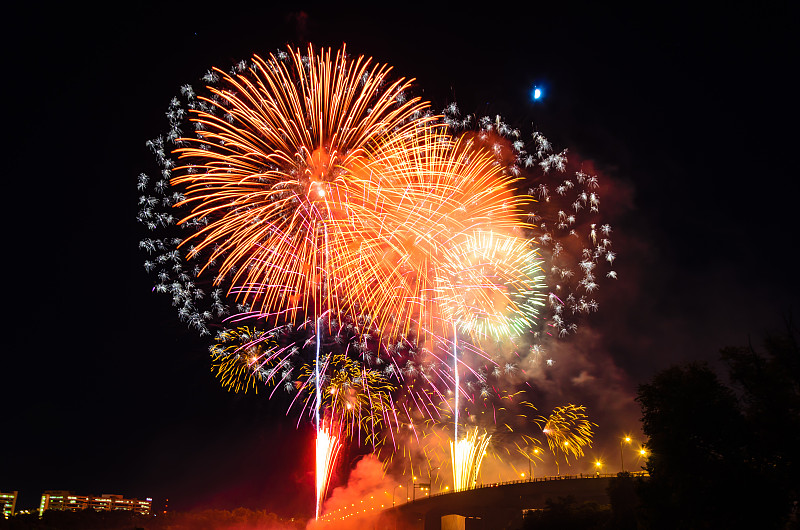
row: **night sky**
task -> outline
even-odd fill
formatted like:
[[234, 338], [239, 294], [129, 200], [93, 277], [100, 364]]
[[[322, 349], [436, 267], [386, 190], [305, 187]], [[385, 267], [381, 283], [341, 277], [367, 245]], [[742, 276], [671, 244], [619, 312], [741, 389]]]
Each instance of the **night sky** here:
[[[262, 396], [228, 394], [209, 371], [207, 343], [179, 321], [167, 298], [151, 293], [153, 279], [144, 272], [138, 242], [146, 233], [136, 222], [136, 175], [158, 169], [144, 142], [166, 130], [166, 105], [182, 83], [195, 83], [211, 65], [226, 67], [254, 53], [266, 54], [290, 43], [340, 47], [392, 65], [397, 76], [416, 77], [418, 94], [440, 108], [455, 100], [464, 112], [504, 116], [510, 124], [530, 132], [532, 123], [570, 156], [592, 163], [606, 186], [601, 210], [613, 225], [618, 281], [601, 286], [600, 311], [585, 322], [576, 336], [555, 346], [562, 361], [553, 372], [551, 389], [586, 404], [598, 425], [594, 452], [613, 461], [620, 433], [638, 433], [639, 408], [633, 401], [637, 385], [673, 363], [699, 358], [715, 363], [721, 346], [757, 344], [765, 330], [780, 328], [783, 316], [798, 308], [796, 211], [798, 197], [795, 118], [796, 16], [787, 3], [751, 2], [714, 10], [677, 3], [628, 9], [528, 2], [525, 10], [485, 2], [480, 8], [420, 9], [396, 2], [364, 11], [309, 5], [241, 10], [234, 4], [206, 11], [186, 1], [177, 9], [130, 7], [128, 11], [100, 12], [70, 5], [47, 10], [21, 8], [4, 14], [5, 153], [5, 258], [6, 326], [0, 382], [4, 416], [0, 448], [0, 491], [20, 490], [19, 508], [38, 506], [40, 492], [50, 488], [170, 500], [170, 509], [250, 507], [290, 514], [311, 509], [313, 443], [309, 426]], [[533, 105], [528, 95], [535, 82], [548, 87], [547, 100]]]

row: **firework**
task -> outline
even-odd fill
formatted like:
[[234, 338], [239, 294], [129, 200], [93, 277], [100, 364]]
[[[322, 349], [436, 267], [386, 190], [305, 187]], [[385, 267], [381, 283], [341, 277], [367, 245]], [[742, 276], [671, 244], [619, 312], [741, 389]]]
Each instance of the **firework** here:
[[393, 307], [388, 311], [377, 311], [391, 317], [377, 322], [380, 328], [403, 336], [412, 331], [434, 350], [431, 354], [441, 363], [451, 352], [454, 423], [454, 437], [458, 439], [458, 412], [460, 408], [459, 332], [467, 334], [475, 346], [484, 338], [497, 339], [524, 332], [530, 326], [538, 304], [539, 259], [529, 241], [515, 235], [527, 227], [522, 218], [522, 207], [532, 198], [513, 194], [513, 178], [506, 177], [490, 153], [477, 148], [468, 140], [452, 140], [442, 127], [428, 127], [416, 135], [390, 139], [366, 160], [368, 165], [356, 171], [371, 181], [364, 187], [373, 193], [368, 203], [377, 205], [382, 215], [381, 229], [391, 233], [391, 238], [372, 238], [381, 246], [371, 250], [386, 273], [374, 279], [365, 304], [372, 307]]
[[[604, 277], [608, 279], [617, 279], [617, 272], [612, 268], [617, 255], [612, 249], [612, 227], [600, 216], [600, 181], [597, 176], [584, 172], [584, 168], [570, 163], [566, 151], [554, 152], [551, 144], [543, 134], [537, 131], [532, 134], [532, 143], [527, 149], [519, 139], [513, 142], [506, 156], [509, 171], [516, 174], [524, 170], [534, 185], [527, 191], [538, 199], [528, 216], [535, 225], [533, 237], [545, 260], [548, 314], [544, 318], [546, 329], [550, 327], [557, 336], [563, 337], [576, 331], [578, 317], [598, 310], [599, 305], [593, 297]], [[493, 136], [489, 133], [519, 137], [518, 131], [510, 131], [499, 119], [494, 122], [485, 117], [482, 121], [486, 141]]]
[[[166, 152], [170, 145], [176, 145], [181, 118], [186, 114], [185, 104], [194, 105], [194, 94], [189, 90], [183, 103], [176, 97], [169, 104], [170, 132], [167, 138], [160, 136], [146, 142], [155, 155], [161, 171], [159, 178], [153, 178], [143, 173], [138, 176], [137, 188], [141, 193], [137, 218], [149, 231], [149, 236], [140, 241], [139, 247], [147, 253], [144, 269], [158, 279], [152, 291], [169, 295], [177, 310], [179, 319], [202, 335], [210, 335], [210, 325], [218, 322], [232, 311], [222, 289], [199, 283], [197, 276], [201, 266], [189, 262], [186, 248], [179, 248], [186, 234], [196, 229], [199, 223], [186, 223], [180, 227], [176, 227], [175, 205], [184, 199], [183, 195], [170, 189], [169, 180], [175, 163]], [[244, 306], [237, 306], [236, 310], [244, 310]]]
[[[272, 109], [250, 109], [256, 101], [299, 100], [298, 94], [316, 90], [305, 76], [346, 70], [344, 58], [314, 57], [311, 49], [303, 59], [298, 51], [236, 67], [230, 75], [215, 69], [206, 78], [218, 85], [190, 109], [198, 139], [172, 136], [184, 163], [171, 181], [182, 191], [175, 196], [180, 210], [192, 209], [180, 225], [195, 229], [177, 250], [169, 253], [178, 268], [181, 250], [197, 262], [204, 251], [203, 263], [217, 285], [227, 279], [228, 291], [238, 297], [240, 317], [281, 314], [286, 321], [295, 321], [299, 313], [321, 315], [325, 304], [330, 315], [344, 314], [332, 305], [348, 299], [350, 315], [366, 315], [365, 325], [407, 344], [409, 352], [426, 344], [434, 359], [439, 359], [438, 346], [449, 350], [446, 329], [455, 321], [458, 330], [477, 337], [523, 332], [537, 306], [533, 301], [540, 275], [537, 257], [527, 241], [512, 234], [525, 224], [521, 222], [522, 207], [530, 198], [514, 196], [511, 179], [503, 176], [489, 154], [473, 148], [469, 142], [453, 141], [438, 127], [428, 127], [429, 120], [413, 119], [425, 104], [380, 99], [389, 121], [373, 128], [374, 135], [344, 136], [348, 141], [359, 138], [353, 146], [324, 148], [337, 153], [333, 161], [325, 162], [326, 153], [311, 148], [333, 142], [340, 127], [318, 128], [288, 140], [260, 133], [288, 121]], [[202, 300], [195, 278], [201, 271], [197, 264], [177, 283], [162, 284], [178, 298]], [[285, 373], [290, 366], [272, 354], [264, 357], [278, 364], [258, 363], [251, 372], [260, 377]], [[217, 368], [241, 383], [248, 366], [243, 356]], [[390, 364], [396, 378], [416, 369], [403, 358]], [[183, 310], [200, 327], [212, 312]], [[326, 109], [277, 104], [318, 116]], [[440, 366], [440, 380], [450, 389], [457, 385]], [[404, 84], [384, 91], [399, 100]], [[361, 67], [361, 84], [370, 85], [367, 67]], [[214, 288], [212, 298], [218, 307], [221, 291]], [[375, 79], [386, 77], [383, 70], [372, 70]], [[434, 398], [420, 395], [429, 405], [434, 408]], [[353, 87], [328, 80], [329, 86]], [[182, 115], [182, 109], [172, 109], [170, 115]], [[379, 113], [369, 113], [373, 126]]]
[[454, 491], [460, 491], [475, 487], [482, 462], [491, 438], [486, 432], [479, 434], [478, 429], [473, 429], [468, 435], [460, 440], [450, 442], [451, 456], [453, 475]]
[[397, 416], [392, 406], [391, 393], [394, 389], [380, 371], [368, 368], [345, 354], [326, 354], [320, 360], [320, 368], [304, 366], [301, 372], [301, 379], [307, 380], [320, 373], [319, 397], [308, 395], [306, 399], [307, 404], [320, 398], [321, 406], [340, 424], [340, 433], [347, 438], [354, 438], [362, 432], [368, 433], [364, 441], [374, 447], [383, 441], [382, 436], [384, 429], [390, 428], [393, 418]]
[[597, 425], [589, 421], [585, 411], [586, 407], [570, 404], [555, 408], [548, 418], [543, 416], [539, 418], [539, 423], [543, 425], [542, 431], [547, 438], [548, 446], [558, 461], [558, 454], [562, 454], [568, 463], [570, 456], [577, 458], [584, 455], [583, 446], [591, 446], [593, 434], [592, 427]]
[[[354, 218], [362, 238], [358, 251], [350, 256], [359, 263], [342, 262], [335, 275], [344, 283], [359, 284], [363, 294], [358, 310], [391, 317], [369, 317], [379, 335], [407, 337], [416, 333], [413, 343], [405, 337], [385, 348], [392, 357], [386, 366], [400, 368], [391, 372], [414, 399], [414, 409], [435, 414], [449, 387], [457, 400], [461, 392], [458, 366], [454, 364], [451, 377], [444, 370], [442, 354], [435, 349], [453, 347], [454, 361], [459, 347], [458, 332], [466, 333], [476, 342], [485, 337], [497, 338], [526, 331], [538, 304], [539, 261], [529, 241], [512, 234], [527, 226], [521, 220], [521, 207], [530, 197], [517, 197], [510, 191], [513, 180], [502, 176], [491, 155], [471, 148], [469, 142], [452, 141], [442, 136], [441, 129], [429, 128], [413, 136], [387, 142], [369, 158], [361, 158], [352, 173], [371, 176], [359, 186], [370, 193], [363, 202], [375, 205], [376, 215]], [[357, 394], [359, 403], [368, 400], [373, 413], [363, 414], [364, 407], [347, 403], [372, 425], [392, 425], [387, 415], [386, 383], [365, 385], [365, 391]], [[427, 370], [418, 370], [425, 365], [398, 355], [397, 349], [414, 350], [424, 335], [435, 338], [422, 341], [433, 348], [425, 350], [434, 361]], [[368, 267], [381, 274], [359, 275], [365, 261], [376, 264]], [[363, 371], [357, 379], [379, 381], [374, 371]], [[312, 377], [321, 384], [315, 391], [325, 400], [324, 376]], [[422, 385], [407, 384], [416, 376], [423, 378]], [[380, 226], [368, 225], [377, 216], [381, 218]], [[444, 338], [450, 324], [452, 342]], [[461, 348], [468, 349], [474, 345], [465, 340]], [[324, 367], [323, 360], [313, 362], [313, 366]], [[354, 364], [343, 372], [356, 373]], [[339, 398], [327, 400], [334, 406]], [[306, 381], [313, 374], [305, 370]], [[411, 143], [410, 149], [397, 147]], [[458, 415], [458, 402], [452, 408]], [[394, 413], [394, 424], [401, 423]], [[339, 366], [346, 362], [339, 356]]]
[[[463, 435], [476, 429], [491, 436], [492, 442], [486, 449], [486, 459], [496, 464], [493, 468], [498, 471], [497, 480], [502, 481], [519, 476], [518, 465], [529, 471], [543, 458], [544, 454], [541, 443], [534, 435], [532, 428], [536, 423], [535, 408], [526, 398], [526, 392], [518, 391], [509, 392], [496, 387], [509, 378], [506, 373], [496, 377], [490, 374], [483, 374], [484, 379], [470, 379], [464, 382], [462, 390], [469, 392], [462, 401], [457, 431]], [[455, 415], [444, 403], [428, 417], [415, 413], [413, 422], [406, 423], [395, 435], [398, 444], [384, 447], [381, 455], [387, 462], [391, 461], [395, 472], [413, 475], [423, 473], [426, 468], [438, 470], [434, 482], [444, 483], [448, 476], [452, 477], [452, 456], [449, 447], [454, 435]], [[479, 385], [489, 385], [488, 391], [474, 392]], [[513, 475], [508, 475], [506, 470], [513, 470]]]
[[578, 163], [569, 161], [567, 150], [555, 151], [553, 146], [541, 132], [535, 130], [526, 141], [522, 132], [508, 125], [500, 116], [492, 117], [461, 116], [457, 105], [453, 103], [444, 110], [444, 122], [494, 155], [495, 162], [502, 167], [504, 173], [524, 180], [529, 187], [528, 194], [538, 199], [528, 211], [528, 220], [534, 227], [528, 232], [541, 256], [543, 271], [542, 286], [546, 287], [546, 306], [539, 310], [530, 347], [530, 362], [545, 362], [549, 367], [556, 361], [544, 353], [549, 337], [564, 338], [576, 332], [581, 319], [599, 308], [595, 293], [603, 283], [617, 278], [617, 273], [613, 268], [617, 255], [612, 249], [612, 227], [600, 214], [601, 180]]
[[252, 389], [256, 393], [264, 386], [276, 384], [277, 376], [288, 364], [285, 358], [276, 359], [276, 354], [280, 349], [272, 334], [247, 326], [243, 326], [222, 331], [217, 335], [215, 344], [210, 347], [212, 362], [212, 370], [225, 388], [234, 392], [247, 392]]
[[[390, 317], [377, 322], [378, 328], [395, 330], [394, 335], [408, 333], [413, 329], [432, 336], [448, 337], [455, 322], [458, 330], [474, 338], [501, 337], [523, 332], [530, 324], [540, 302], [537, 296], [541, 274], [539, 258], [528, 240], [520, 236], [528, 226], [524, 221], [524, 206], [533, 198], [514, 193], [514, 179], [505, 176], [491, 154], [464, 140], [451, 140], [442, 127], [428, 127], [414, 135], [391, 139], [365, 160], [366, 166], [357, 170], [368, 179], [369, 203], [377, 205], [382, 219], [379, 229], [392, 236], [372, 239], [379, 248], [370, 250], [385, 272], [375, 276], [364, 300], [365, 307], [393, 308], [379, 313]], [[367, 259], [363, 251], [358, 259]]]
[[[301, 370], [299, 391], [313, 385], [313, 412], [320, 439], [323, 395], [323, 362], [329, 362], [321, 350], [324, 314], [343, 315], [359, 292], [339, 271], [355, 269], [352, 253], [362, 239], [359, 225], [378, 226], [373, 210], [363, 203], [364, 191], [348, 169], [386, 134], [402, 137], [427, 119], [419, 115], [427, 105], [403, 95], [411, 81], [388, 82], [389, 67], [372, 65], [366, 58], [348, 59], [343, 48], [332, 58], [330, 50], [316, 54], [310, 45], [305, 56], [298, 49], [237, 65], [229, 74], [215, 68], [207, 74], [208, 94], [193, 101], [189, 113], [196, 137], [180, 135], [180, 127], [173, 127], [170, 135], [181, 163], [177, 168], [165, 153], [163, 139], [154, 144], [167, 181], [175, 191], [166, 203], [186, 212], [177, 224], [193, 231], [187, 238], [145, 243], [146, 250], [167, 250], [182, 283], [172, 282], [169, 288], [177, 304], [185, 298], [184, 311], [203, 334], [213, 313], [195, 311], [194, 302], [203, 292], [194, 288], [194, 278], [204, 274], [237, 299], [238, 320], [256, 316], [273, 325], [314, 320], [316, 344], [311, 372]], [[232, 390], [256, 388], [256, 382], [288, 381], [292, 368], [283, 352], [259, 338], [229, 349], [212, 351], [218, 376]], [[337, 405], [345, 395], [355, 399], [360, 418], [365, 393], [373, 431], [377, 427], [374, 414], [383, 420], [389, 407], [373, 373], [359, 369], [360, 395], [352, 379], [330, 404]], [[144, 208], [139, 219], [153, 229], [175, 223], [172, 215], [154, 218], [152, 212]], [[169, 121], [180, 121], [184, 109], [171, 105]], [[352, 277], [371, 276], [381, 271], [360, 268]], [[190, 273], [181, 271], [185, 260], [196, 262]], [[159, 205], [158, 198], [144, 197], [146, 207]], [[346, 357], [333, 356], [334, 364], [348, 364]], [[335, 373], [352, 374], [352, 363]], [[164, 284], [171, 279], [163, 270], [158, 277]], [[349, 433], [356, 422], [345, 421]], [[147, 178], [142, 178], [139, 187], [147, 188]], [[183, 91], [194, 100], [192, 88]], [[239, 340], [229, 334], [222, 340]], [[341, 410], [353, 408], [349, 402]]]
[[612, 268], [617, 254], [612, 251], [611, 226], [602, 222], [599, 212], [598, 178], [577, 169], [572, 177], [562, 177], [551, 190], [543, 183], [533, 190], [540, 198], [537, 211], [530, 213], [538, 226], [536, 240], [547, 260], [548, 312], [546, 325], [561, 337], [576, 331], [578, 317], [597, 311], [599, 305], [593, 297], [604, 275], [606, 279], [617, 279], [617, 273]]
[[[185, 197], [177, 206], [191, 210], [180, 222], [199, 227], [182, 245], [192, 245], [189, 258], [207, 252], [202, 272], [212, 270], [215, 284], [227, 278], [238, 301], [253, 308], [246, 316], [297, 322], [299, 316], [313, 316], [319, 329], [323, 314], [367, 314], [377, 330], [408, 331], [412, 314], [429, 328], [433, 313], [415, 315], [405, 308], [450, 297], [442, 312], [446, 320], [473, 327], [477, 317], [501, 318], [508, 305], [520, 314], [522, 303], [505, 292], [513, 282], [494, 272], [509, 254], [519, 255], [535, 268], [535, 262], [524, 242], [491, 231], [510, 229], [521, 215], [507, 182], [497, 177], [491, 158], [447, 140], [444, 134], [417, 117], [425, 105], [414, 100], [397, 103], [406, 84], [400, 82], [377, 91], [387, 71], [347, 61], [343, 53], [332, 60], [329, 52], [316, 57], [310, 47], [306, 57], [294, 50], [286, 58], [254, 59], [251, 68], [239, 68], [237, 73], [212, 72], [217, 84], [191, 113], [198, 138], [179, 138], [184, 145], [176, 150], [182, 161], [171, 181]], [[408, 279], [387, 250], [402, 248], [411, 237], [441, 241], [423, 250], [424, 258], [438, 265], [424, 269], [424, 281], [408, 288], [393, 281]], [[471, 222], [455, 221], [458, 238], [440, 232], [442, 223], [453, 223], [456, 215], [448, 206], [469, 199], [472, 209], [461, 208], [460, 218], [470, 214]], [[323, 394], [319, 346], [313, 364], [317, 417]], [[242, 375], [242, 359], [220, 366], [225, 372]], [[476, 310], [466, 315], [455, 314], [467, 303]], [[369, 293], [388, 293], [388, 298], [374, 300]], [[302, 130], [292, 128], [305, 119], [310, 125]], [[266, 361], [258, 362], [258, 374], [268, 369]], [[270, 377], [284, 365], [270, 366]], [[469, 257], [461, 257], [462, 247], [469, 249]], [[390, 319], [406, 327], [388, 326]], [[516, 262], [505, 268], [513, 275]], [[381, 174], [380, 181], [363, 176]], [[440, 242], [449, 239], [446, 249]]]
[[[163, 236], [141, 242], [152, 256], [144, 265], [160, 278], [155, 290], [170, 293], [181, 318], [204, 334], [212, 323], [223, 328], [211, 350], [213, 371], [227, 389], [240, 392], [282, 389], [290, 394], [290, 404], [313, 416], [317, 429], [317, 511], [324, 495], [339, 448], [346, 439], [399, 450], [403, 438], [414, 439], [424, 453], [444, 423], [451, 425], [450, 460], [457, 490], [473, 486], [491, 438], [502, 443], [500, 451], [536, 460], [539, 443], [508, 417], [514, 388], [524, 372], [513, 357], [540, 319], [562, 336], [575, 329], [569, 315], [597, 309], [591, 298], [600, 262], [613, 264], [608, 225], [592, 222], [590, 230], [561, 209], [551, 216], [549, 188], [559, 197], [569, 196], [571, 181], [531, 188], [526, 195], [516, 188], [535, 170], [550, 176], [566, 170], [566, 152], [554, 153], [542, 135], [534, 133], [535, 152], [528, 154], [519, 136], [498, 118], [477, 120], [480, 129], [457, 137], [452, 133], [471, 121], [453, 119], [453, 104], [442, 121], [425, 114], [428, 104], [405, 95], [412, 81], [389, 79], [390, 68], [340, 52], [316, 51], [311, 46], [241, 62], [228, 72], [214, 68], [204, 76], [208, 87], [198, 95], [189, 86], [181, 88], [189, 111], [173, 100], [169, 109], [170, 133], [150, 143], [163, 172], [155, 184], [140, 176], [140, 221]], [[591, 440], [591, 424], [581, 423], [582, 408], [569, 405], [542, 419], [550, 450], [578, 458]], [[597, 214], [596, 178], [578, 172], [574, 180], [581, 189], [570, 207], [582, 214]], [[557, 260], [576, 253], [558, 246], [567, 237], [591, 241], [574, 267]], [[546, 207], [531, 213], [535, 195]], [[170, 145], [179, 161], [169, 158]]]
[[331, 433], [327, 427], [324, 426], [317, 431], [316, 446], [316, 518], [319, 518], [321, 508], [340, 449], [341, 445], [337, 438]]
[[294, 320], [307, 309], [317, 317], [330, 308], [338, 311], [340, 300], [350, 304], [361, 292], [338, 274], [358, 263], [353, 254], [362, 238], [358, 226], [379, 224], [372, 211], [361, 199], [367, 193], [349, 169], [388, 134], [400, 137], [413, 133], [418, 124], [414, 120], [427, 105], [416, 99], [403, 99], [411, 81], [388, 82], [389, 67], [373, 65], [363, 57], [348, 59], [343, 48], [333, 57], [329, 49], [318, 54], [309, 46], [306, 56], [296, 49], [284, 56], [254, 57], [250, 67], [233, 75], [214, 69], [219, 82], [202, 101], [206, 106], [190, 111], [197, 137], [180, 139], [187, 146], [176, 149], [182, 164], [175, 169], [171, 184], [186, 196], [179, 206], [190, 211], [179, 223], [197, 222], [204, 225], [182, 244], [193, 245], [189, 257], [208, 251], [201, 272], [213, 269], [215, 283], [228, 276], [236, 299], [251, 306], [260, 316]]
[[[268, 390], [271, 398], [279, 388], [294, 397], [290, 400], [289, 409], [294, 406], [313, 413], [319, 404], [337, 427], [336, 434], [341, 439], [353, 439], [375, 446], [382, 443], [386, 428], [397, 422], [397, 414], [394, 410], [391, 394], [397, 387], [390, 383], [387, 373], [370, 364], [365, 358], [369, 347], [363, 334], [356, 334], [353, 326], [336, 322], [323, 325], [321, 334], [311, 333], [311, 325], [296, 328], [286, 325], [266, 331], [244, 326], [220, 332], [211, 348], [212, 369], [224, 387], [235, 392]], [[316, 352], [318, 345], [322, 353], [317, 364], [316, 358], [311, 359], [310, 351]], [[363, 354], [356, 358], [355, 350]], [[375, 362], [384, 362], [378, 357]], [[362, 440], [361, 433], [366, 433]]]

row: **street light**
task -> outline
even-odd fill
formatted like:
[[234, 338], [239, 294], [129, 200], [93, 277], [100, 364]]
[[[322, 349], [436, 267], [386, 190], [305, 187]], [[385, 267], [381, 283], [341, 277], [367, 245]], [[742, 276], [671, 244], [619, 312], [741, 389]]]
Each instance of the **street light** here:
[[596, 460], [594, 464], [596, 469], [596, 474], [599, 475], [602, 468], [602, 463], [600, 460]]
[[636, 463], [640, 463], [643, 458], [645, 462], [646, 465], [647, 463], [647, 459], [649, 455], [649, 454], [645, 446], [641, 445], [639, 451], [639, 459]]
[[621, 469], [624, 474], [625, 471], [624, 467], [623, 450], [623, 442], [630, 444], [631, 440], [631, 436], [625, 436], [624, 439], [620, 439], [620, 451]]
[[[529, 468], [529, 472], [528, 477], [530, 482], [534, 477], [534, 473], [532, 465], [532, 457], [528, 457]], [[533, 454], [537, 456], [538, 457], [540, 451], [538, 447], [533, 449]]]
[[413, 486], [413, 497], [415, 501], [415, 497], [416, 491], [419, 488], [421, 492], [426, 492], [424, 496], [428, 496], [429, 494], [431, 484], [429, 483], [422, 483], [416, 484], [416, 482]]
[[392, 495], [392, 505], [394, 508], [395, 504], [395, 494], [397, 487], [402, 488], [402, 485], [399, 485], [399, 484], [394, 487]]

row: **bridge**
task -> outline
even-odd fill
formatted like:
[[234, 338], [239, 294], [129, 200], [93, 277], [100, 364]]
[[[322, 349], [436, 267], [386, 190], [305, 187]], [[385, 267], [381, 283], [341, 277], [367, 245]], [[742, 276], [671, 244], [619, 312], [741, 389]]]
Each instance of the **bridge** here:
[[451, 528], [485, 530], [522, 528], [523, 510], [544, 508], [547, 499], [571, 496], [578, 502], [597, 502], [601, 504], [609, 504], [607, 490], [615, 474], [596, 474], [592, 475], [565, 475], [482, 485], [459, 492], [442, 492], [399, 505], [381, 510], [366, 508], [340, 517], [322, 518], [320, 528], [364, 528], [404, 530], [447, 530]]

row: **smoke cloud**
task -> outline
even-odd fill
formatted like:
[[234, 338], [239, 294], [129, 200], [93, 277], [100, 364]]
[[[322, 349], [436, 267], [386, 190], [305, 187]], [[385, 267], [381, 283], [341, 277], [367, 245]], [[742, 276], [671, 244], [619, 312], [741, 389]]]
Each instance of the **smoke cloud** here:
[[313, 521], [308, 524], [309, 529], [327, 528], [344, 529], [358, 529], [372, 526], [380, 516], [381, 511], [391, 506], [395, 494], [397, 503], [404, 502], [407, 488], [387, 475], [384, 464], [372, 453], [361, 458], [351, 472], [347, 484], [335, 488], [328, 499], [324, 503], [320, 522]]

